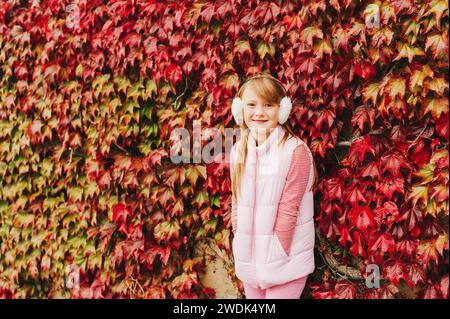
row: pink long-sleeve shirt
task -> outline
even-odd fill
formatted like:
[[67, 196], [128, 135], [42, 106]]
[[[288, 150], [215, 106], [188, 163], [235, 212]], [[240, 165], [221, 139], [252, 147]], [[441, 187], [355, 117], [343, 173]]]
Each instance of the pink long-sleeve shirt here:
[[[289, 249], [291, 245], [300, 205], [308, 183], [311, 160], [304, 145], [300, 144], [294, 151], [291, 163], [279, 203], [278, 210], [275, 222], [275, 233], [287, 255], [290, 253]], [[237, 204], [232, 200], [231, 222], [232, 220], [233, 233], [235, 233], [237, 228]]]

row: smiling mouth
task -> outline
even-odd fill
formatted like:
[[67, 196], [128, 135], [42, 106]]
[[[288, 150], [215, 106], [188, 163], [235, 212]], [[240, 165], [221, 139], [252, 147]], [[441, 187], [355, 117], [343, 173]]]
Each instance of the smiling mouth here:
[[258, 123], [263, 123], [267, 121], [268, 120], [253, 120], [253, 122]]

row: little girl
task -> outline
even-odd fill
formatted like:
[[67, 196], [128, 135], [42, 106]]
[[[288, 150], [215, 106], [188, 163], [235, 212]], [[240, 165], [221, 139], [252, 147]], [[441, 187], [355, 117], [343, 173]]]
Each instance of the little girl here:
[[236, 276], [243, 281], [246, 299], [300, 299], [308, 275], [314, 271], [314, 226], [313, 187], [317, 174], [311, 152], [305, 143], [293, 133], [287, 120], [292, 106], [284, 86], [275, 78], [266, 74], [259, 74], [243, 83], [239, 89], [232, 106], [232, 113], [241, 130], [241, 138], [233, 145], [230, 155], [230, 170], [232, 185], [232, 206], [231, 219], [234, 236], [232, 246], [235, 265]]

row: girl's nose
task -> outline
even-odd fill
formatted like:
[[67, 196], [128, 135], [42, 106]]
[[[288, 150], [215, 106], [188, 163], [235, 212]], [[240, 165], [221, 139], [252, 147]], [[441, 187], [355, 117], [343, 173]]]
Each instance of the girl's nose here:
[[261, 114], [262, 116], [264, 113], [264, 109], [262, 105], [258, 104], [255, 109], [255, 114], [257, 115]]

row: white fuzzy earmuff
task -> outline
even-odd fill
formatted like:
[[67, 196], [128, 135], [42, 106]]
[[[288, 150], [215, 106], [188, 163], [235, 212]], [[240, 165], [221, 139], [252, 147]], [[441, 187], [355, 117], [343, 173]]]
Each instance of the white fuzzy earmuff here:
[[237, 97], [233, 99], [232, 106], [232, 114], [236, 122], [239, 126], [243, 124], [243, 104], [242, 100], [238, 97]]
[[292, 103], [290, 98], [286, 96], [281, 99], [280, 103], [279, 118], [278, 122], [280, 123], [278, 124], [283, 124], [288, 120], [290, 113], [292, 109]]

